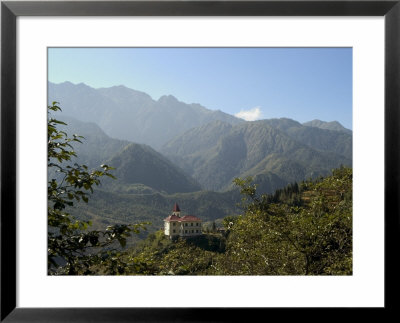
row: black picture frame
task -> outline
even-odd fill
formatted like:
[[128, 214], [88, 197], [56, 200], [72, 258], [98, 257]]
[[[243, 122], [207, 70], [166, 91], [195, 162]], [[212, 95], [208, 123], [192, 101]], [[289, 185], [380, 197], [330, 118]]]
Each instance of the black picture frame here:
[[[399, 183], [400, 177], [400, 130], [400, 0], [361, 0], [345, 1], [325, 0], [303, 1], [299, 0], [219, 1], [166, 1], [2, 1], [1, 6], [1, 242], [1, 315], [0, 320], [6, 322], [160, 322], [238, 321], [243, 314], [250, 318], [263, 317], [267, 309], [282, 314], [296, 310], [301, 316], [307, 309], [206, 308], [57, 308], [17, 308], [16, 261], [16, 121], [16, 22], [17, 16], [385, 16], [385, 187], [385, 306], [368, 313], [369, 317], [376, 315], [380, 317], [390, 311], [396, 311], [399, 282], [395, 258], [398, 254], [400, 218], [399, 219], [400, 199]], [[335, 315], [332, 309], [323, 309]], [[237, 297], [245, 297], [239, 293]]]

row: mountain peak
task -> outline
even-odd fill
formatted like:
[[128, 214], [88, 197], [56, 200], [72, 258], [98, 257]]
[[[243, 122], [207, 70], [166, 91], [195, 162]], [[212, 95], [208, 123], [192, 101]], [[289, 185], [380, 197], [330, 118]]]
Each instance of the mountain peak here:
[[[81, 87], [88, 88], [92, 88], [83, 82], [77, 83], [73, 83], [69, 81], [63, 81], [65, 82], [61, 82], [56, 85], [58, 85], [63, 86], [74, 87], [78, 87], [83, 88]], [[49, 84], [53, 84], [55, 85], [57, 84], [55, 83], [49, 82]]]
[[[68, 81], [64, 81], [64, 82], [59, 83], [59, 85], [76, 85], [72, 83], [73, 82]], [[53, 82], [48, 82], [51, 83]], [[57, 83], [52, 83], [55, 84]]]
[[117, 89], [126, 90], [130, 90], [130, 88], [126, 87], [127, 86], [120, 84], [122, 85], [117, 85], [109, 87], [112, 89]]
[[319, 120], [320, 119], [314, 119], [314, 120], [307, 122], [303, 123], [304, 126], [313, 127], [315, 127], [328, 130], [339, 131], [349, 133], [353, 132], [352, 131], [344, 127], [340, 122], [336, 121], [327, 122]]
[[179, 102], [177, 98], [172, 95], [164, 95], [160, 97], [158, 101], [160, 103], [174, 103]]
[[181, 192], [192, 192], [201, 190], [200, 185], [187, 175], [178, 167], [174, 165], [165, 157], [147, 145], [134, 143], [130, 143], [119, 153], [115, 155], [107, 163], [115, 167], [114, 174], [119, 181], [119, 185], [127, 185], [127, 187], [131, 185], [142, 184], [160, 192], [165, 192], [171, 194]]
[[198, 104], [187, 104], [172, 95], [165, 95], [155, 100], [149, 95], [122, 85], [105, 88], [93, 88], [81, 85], [75, 85], [70, 82], [65, 85], [55, 84], [49, 82], [48, 97], [49, 102], [58, 101], [64, 113], [84, 121], [92, 121], [98, 124], [110, 137], [148, 144], [154, 148], [158, 149], [171, 140], [192, 128], [199, 127], [215, 120], [219, 120], [234, 124], [242, 123], [241, 120], [223, 112], [210, 110]]

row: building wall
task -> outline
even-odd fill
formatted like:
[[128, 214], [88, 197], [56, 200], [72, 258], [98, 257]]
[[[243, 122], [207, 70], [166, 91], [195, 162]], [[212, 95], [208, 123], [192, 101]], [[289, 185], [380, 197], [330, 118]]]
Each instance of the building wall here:
[[165, 221], [164, 224], [164, 234], [168, 236], [170, 235], [170, 223]]
[[195, 222], [185, 222], [181, 223], [181, 235], [184, 236], [189, 236], [200, 235], [202, 234], [201, 229], [201, 222], [197, 222], [197, 221]]
[[201, 235], [202, 233], [202, 227], [201, 222], [195, 221], [197, 222], [167, 222], [166, 220], [164, 227], [164, 231], [165, 235], [170, 236], [190, 236]]
[[180, 224], [177, 222], [165, 222], [164, 229], [164, 231], [165, 235], [170, 236], [175, 236], [179, 235]]

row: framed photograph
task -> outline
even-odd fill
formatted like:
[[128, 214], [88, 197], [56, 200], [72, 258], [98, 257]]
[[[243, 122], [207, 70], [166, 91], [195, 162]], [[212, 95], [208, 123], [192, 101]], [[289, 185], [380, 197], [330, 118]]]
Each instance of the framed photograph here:
[[103, 322], [145, 321], [235, 321], [241, 315], [261, 315], [267, 310], [370, 308], [395, 311], [393, 292], [398, 286], [395, 267], [399, 229], [399, 112], [400, 1], [163, 1], [2, 1], [1, 12], [1, 321]]

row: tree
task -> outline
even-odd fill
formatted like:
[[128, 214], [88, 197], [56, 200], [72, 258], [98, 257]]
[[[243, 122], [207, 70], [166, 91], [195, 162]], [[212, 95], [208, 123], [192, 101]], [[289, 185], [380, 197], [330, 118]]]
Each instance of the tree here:
[[352, 274], [352, 172], [350, 168], [342, 167], [333, 171], [332, 175], [314, 182], [310, 181], [303, 185], [303, 191], [296, 193], [294, 189], [292, 194], [298, 194], [302, 201], [302, 206], [294, 205], [290, 202], [271, 203], [271, 199], [266, 195], [258, 195], [255, 186], [248, 181], [237, 179], [236, 184], [240, 186], [244, 199], [244, 214], [238, 218], [230, 228], [225, 257], [221, 257], [216, 265], [216, 274], [261, 275], [346, 275]]
[[123, 274], [126, 266], [116, 246], [124, 247], [127, 239], [131, 233], [138, 233], [147, 223], [128, 225], [117, 225], [109, 226], [103, 231], [96, 230], [88, 231], [88, 227], [91, 225], [90, 221], [80, 221], [73, 218], [68, 212], [68, 207], [73, 207], [75, 202], [83, 201], [87, 203], [94, 187], [100, 184], [100, 178], [104, 176], [114, 178], [110, 171], [114, 168], [107, 165], [101, 165], [99, 169], [91, 170], [85, 165], [81, 165], [72, 162], [76, 155], [73, 149], [73, 144], [80, 144], [83, 137], [74, 134], [72, 138], [63, 131], [58, 130], [57, 126], [67, 124], [52, 117], [53, 113], [61, 110], [57, 102], [53, 102], [48, 108], [48, 171], [49, 175], [48, 184], [48, 273], [52, 275], [105, 274]]
[[228, 232], [239, 218], [238, 216], [233, 216], [232, 215], [224, 217], [222, 223], [224, 227], [227, 231]]

